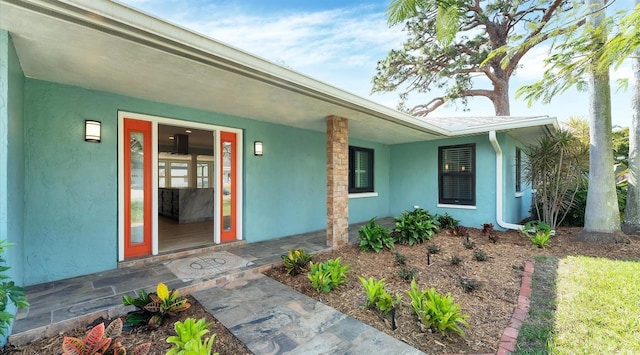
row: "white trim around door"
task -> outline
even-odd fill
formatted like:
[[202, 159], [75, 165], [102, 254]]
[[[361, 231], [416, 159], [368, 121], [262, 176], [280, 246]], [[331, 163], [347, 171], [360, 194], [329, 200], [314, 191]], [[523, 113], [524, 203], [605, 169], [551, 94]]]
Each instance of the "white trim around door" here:
[[[158, 211], [158, 135], [158, 128], [159, 124], [214, 131], [216, 146], [220, 139], [220, 131], [231, 132], [237, 134], [237, 157], [236, 161], [237, 181], [237, 200], [235, 213], [237, 217], [237, 240], [243, 240], [243, 179], [243, 131], [240, 129], [177, 119], [123, 111], [118, 111], [118, 261], [125, 261], [124, 240], [124, 165], [123, 156], [125, 147], [123, 138], [124, 132], [124, 118], [128, 118], [147, 121], [151, 122], [153, 139], [152, 144], [153, 165], [152, 174], [152, 187], [153, 191], [152, 211]], [[152, 213], [152, 255], [158, 255], [158, 213]], [[214, 218], [214, 243], [219, 244], [221, 227], [219, 218]], [[222, 190], [217, 188], [214, 197], [215, 211], [219, 211], [222, 207]], [[218, 186], [218, 174], [213, 171], [214, 186]]]

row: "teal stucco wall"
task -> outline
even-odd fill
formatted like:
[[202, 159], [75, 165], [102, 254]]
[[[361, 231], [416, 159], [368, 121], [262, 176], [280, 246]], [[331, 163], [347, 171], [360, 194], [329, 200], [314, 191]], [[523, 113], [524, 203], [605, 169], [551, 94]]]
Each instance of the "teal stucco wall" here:
[[[504, 221], [512, 223], [518, 223], [524, 219], [530, 217], [530, 213], [533, 195], [531, 185], [526, 184], [523, 173], [521, 183], [521, 194], [516, 194], [515, 178], [516, 174], [516, 148], [524, 148], [524, 145], [509, 135], [499, 135], [499, 140], [503, 153], [503, 160], [504, 178], [503, 182], [504, 200]], [[522, 151], [521, 158], [524, 162], [526, 155]]]
[[[123, 111], [241, 129], [244, 134], [243, 184], [244, 236], [249, 243], [318, 230], [326, 228], [326, 133], [305, 130], [226, 115], [32, 79], [25, 79], [20, 71], [11, 81], [19, 98], [12, 98], [20, 117], [12, 129], [24, 132], [15, 143], [14, 156], [24, 158], [24, 167], [16, 161], [11, 164], [24, 171], [16, 186], [24, 197], [24, 235], [19, 253], [24, 256], [24, 268], [20, 267], [24, 282], [29, 285], [117, 268], [118, 233], [117, 138], [118, 111]], [[487, 222], [495, 223], [495, 153], [486, 135], [395, 145], [391, 146], [352, 138], [349, 144], [375, 149], [375, 196], [349, 199], [349, 222], [354, 223], [363, 222], [373, 217], [397, 216], [416, 205], [438, 214], [448, 213], [468, 227], [478, 227]], [[476, 143], [476, 209], [438, 207], [438, 186], [437, 165], [439, 145]], [[526, 203], [525, 198], [516, 199], [509, 187], [513, 189], [514, 181], [505, 178], [505, 220], [517, 223]], [[102, 142], [98, 144], [84, 142], [84, 119], [102, 120]], [[498, 135], [505, 154], [504, 166], [507, 177], [513, 174], [513, 153], [518, 142], [508, 136]], [[253, 156], [253, 143], [256, 139], [264, 143], [264, 156]]]
[[[484, 223], [490, 222], [496, 225], [495, 214], [495, 153], [486, 134], [481, 136], [467, 137], [395, 145], [391, 147], [390, 182], [390, 213], [396, 216], [417, 206], [427, 210], [433, 214], [442, 214], [447, 213], [460, 221], [465, 226], [479, 228]], [[445, 207], [438, 207], [438, 147], [442, 146], [476, 143], [476, 209], [468, 209]]]
[[[326, 228], [326, 137], [323, 133], [270, 124], [251, 120], [242, 120], [246, 141], [244, 197], [245, 235], [248, 242], [261, 241]], [[264, 155], [260, 157], [253, 156], [253, 143], [256, 139], [264, 143]]]
[[[24, 186], [24, 146], [23, 109], [24, 75], [10, 36], [6, 31], [0, 30], [0, 238], [14, 244], [6, 250], [3, 256], [7, 266], [12, 268], [5, 273], [20, 286], [24, 284], [23, 252], [25, 247], [24, 238], [24, 204], [23, 200]], [[11, 304], [7, 306], [6, 312], [15, 312], [15, 307]], [[4, 345], [7, 339], [0, 337], [0, 346]]]
[[[460, 221], [464, 226], [479, 228], [483, 223], [492, 222], [496, 229], [500, 229], [496, 220], [496, 155], [487, 134], [477, 136], [397, 145], [391, 147], [391, 192], [390, 211], [393, 215], [397, 215], [416, 206], [427, 209], [432, 213], [442, 214], [447, 213]], [[438, 146], [476, 143], [476, 209], [469, 209], [446, 207], [438, 207]], [[515, 194], [515, 149], [523, 145], [511, 136], [506, 134], [496, 134], [503, 154], [503, 178], [502, 182], [503, 200], [503, 221], [516, 224], [529, 216], [532, 196], [531, 186], [523, 182], [521, 196]]]
[[[33, 284], [116, 268], [117, 255], [117, 114], [119, 110], [244, 129], [244, 234], [248, 242], [252, 242], [326, 228], [326, 140], [324, 132], [314, 132], [225, 115], [31, 79], [27, 79], [25, 90], [25, 111], [26, 151], [25, 180], [28, 188], [25, 194], [27, 224], [25, 234], [26, 284]], [[102, 142], [98, 144], [84, 142], [84, 119], [102, 120]], [[264, 144], [264, 155], [256, 158], [253, 154], [253, 140], [261, 140]]]
[[390, 146], [356, 139], [351, 139], [349, 144], [355, 146], [374, 149], [374, 190], [377, 196], [363, 197], [353, 197], [359, 194], [354, 194], [349, 200], [349, 223], [358, 223], [366, 221], [374, 217], [382, 218], [389, 216], [389, 200], [390, 196], [389, 191], [390, 175], [389, 177], [390, 165]]

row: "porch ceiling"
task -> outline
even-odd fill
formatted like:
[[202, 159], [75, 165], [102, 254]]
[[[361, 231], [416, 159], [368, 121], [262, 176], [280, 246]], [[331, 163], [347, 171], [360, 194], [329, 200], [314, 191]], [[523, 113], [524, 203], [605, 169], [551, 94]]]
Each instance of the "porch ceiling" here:
[[349, 118], [350, 136], [390, 144], [441, 138], [444, 131], [416, 119], [258, 58], [119, 4], [108, 1], [90, 1], [72, 0], [63, 2], [43, 0], [24, 1], [14, 0], [1, 0], [0, 5], [0, 27], [9, 31], [13, 40], [24, 72], [27, 77], [168, 103], [322, 132], [326, 131], [326, 116], [333, 115]]

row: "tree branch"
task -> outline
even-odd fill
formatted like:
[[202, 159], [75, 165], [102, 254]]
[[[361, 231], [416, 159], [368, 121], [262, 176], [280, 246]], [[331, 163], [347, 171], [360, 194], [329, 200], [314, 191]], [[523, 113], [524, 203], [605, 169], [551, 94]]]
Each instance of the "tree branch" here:
[[[426, 117], [430, 113], [434, 111], [441, 106], [445, 104], [449, 100], [445, 97], [437, 97], [424, 104], [417, 105], [412, 108], [410, 113], [414, 116], [421, 117]], [[460, 97], [475, 97], [479, 96], [486, 97], [493, 101], [495, 98], [495, 92], [492, 90], [478, 89], [472, 89], [468, 90], [464, 90], [460, 92]]]
[[411, 115], [419, 117], [424, 117], [435, 110], [439, 107], [443, 105], [446, 101], [444, 97], [437, 97], [428, 102], [428, 103], [415, 106], [411, 111]]

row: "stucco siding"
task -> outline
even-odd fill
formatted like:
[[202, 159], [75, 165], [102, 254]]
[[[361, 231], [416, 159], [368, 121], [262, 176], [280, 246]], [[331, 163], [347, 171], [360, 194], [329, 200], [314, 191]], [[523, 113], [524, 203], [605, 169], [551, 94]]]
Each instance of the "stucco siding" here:
[[374, 189], [377, 196], [365, 197], [353, 197], [354, 195], [349, 199], [349, 223], [358, 223], [366, 221], [374, 217], [380, 218], [389, 216], [390, 182], [390, 147], [387, 145], [355, 139], [350, 139], [350, 145], [361, 147], [374, 149]]
[[[325, 134], [235, 117], [37, 80], [27, 79], [25, 92], [26, 170], [25, 217], [28, 222], [25, 231], [26, 284], [33, 284], [116, 268], [118, 235], [117, 230], [118, 197], [117, 182], [117, 114], [119, 110], [243, 129], [244, 133], [244, 234], [248, 242], [252, 242], [325, 228], [326, 219], [325, 197], [326, 193], [326, 150]], [[84, 119], [102, 120], [102, 142], [98, 144], [84, 142]], [[264, 141], [264, 154], [261, 158], [253, 155], [253, 140]]]
[[[517, 223], [530, 216], [530, 212], [532, 199], [532, 190], [530, 185], [525, 182], [524, 175], [524, 171], [522, 171], [521, 188], [520, 193], [516, 193], [516, 148], [524, 149], [524, 145], [513, 137], [507, 134], [499, 135], [499, 139], [503, 152], [503, 160], [504, 178], [503, 182], [504, 200], [504, 220], [509, 223]], [[523, 163], [526, 158], [523, 150], [521, 154], [521, 158]], [[525, 165], [521, 165], [522, 170]]]
[[[390, 213], [396, 216], [417, 206], [427, 210], [433, 214], [442, 214], [447, 213], [460, 221], [463, 225], [471, 227], [480, 227], [484, 223], [490, 222], [496, 224], [495, 215], [495, 153], [486, 135], [404, 144], [391, 146], [390, 181]], [[469, 209], [445, 207], [438, 207], [438, 146], [476, 143], [476, 204], [475, 209]]]
[[[22, 255], [25, 247], [24, 238], [24, 204], [23, 200], [24, 188], [24, 145], [23, 112], [24, 75], [10, 36], [7, 32], [0, 30], [0, 239], [6, 240], [14, 245], [8, 248], [3, 256], [7, 264], [11, 269], [5, 273], [19, 285], [24, 285], [24, 271]], [[15, 312], [15, 307], [10, 303], [5, 311], [9, 312]], [[6, 339], [0, 336], [0, 346], [4, 345]]]
[[[18, 65], [10, 79], [0, 83], [12, 86], [15, 122], [7, 127], [7, 109], [0, 115], [0, 129], [13, 129], [20, 138], [13, 141], [12, 158], [3, 158], [13, 169], [24, 171], [11, 187], [24, 192], [24, 206], [21, 201], [22, 193], [1, 201], [19, 205], [18, 220], [23, 214], [24, 235], [19, 252], [24, 255], [24, 269], [19, 265], [25, 284], [34, 284], [117, 268], [118, 236], [118, 155], [117, 150], [118, 112], [122, 111], [239, 129], [243, 130], [243, 235], [249, 243], [326, 228], [326, 134], [226, 115], [32, 79], [24, 79]], [[349, 223], [363, 222], [373, 217], [396, 216], [417, 206], [439, 214], [448, 213], [466, 226], [479, 227], [486, 222], [496, 223], [495, 191], [496, 185], [495, 153], [487, 134], [483, 135], [395, 145], [391, 146], [352, 138], [348, 144], [374, 149], [375, 196], [349, 199]], [[468, 143], [476, 144], [476, 206], [471, 209], [438, 206], [438, 147]], [[525, 187], [522, 197], [515, 197], [515, 146], [520, 143], [508, 135], [500, 134], [498, 138], [504, 153], [504, 220], [514, 223], [527, 216], [530, 203], [530, 187]], [[102, 122], [102, 142], [98, 144], [84, 142], [84, 119], [94, 119]], [[263, 141], [264, 156], [253, 156], [253, 141]], [[6, 167], [0, 173], [8, 174]]]
[[[244, 120], [246, 148], [245, 162], [245, 199], [244, 203], [245, 213], [245, 234], [248, 242], [254, 242], [326, 228], [326, 139], [323, 133], [309, 131], [248, 120]], [[253, 140], [264, 141], [264, 155], [260, 157], [253, 156]]]

